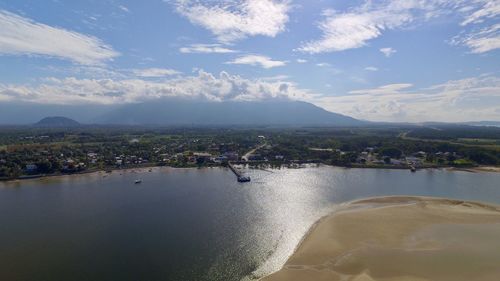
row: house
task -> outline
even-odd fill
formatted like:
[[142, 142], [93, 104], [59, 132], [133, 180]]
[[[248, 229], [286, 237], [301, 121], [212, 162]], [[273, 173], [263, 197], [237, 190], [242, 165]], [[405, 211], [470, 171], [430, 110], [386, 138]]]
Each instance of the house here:
[[238, 153], [234, 152], [227, 152], [223, 153], [223, 156], [227, 158], [228, 161], [236, 161], [240, 158], [239, 157]]
[[212, 157], [213, 156], [209, 153], [205, 152], [194, 152], [193, 155], [195, 159], [195, 162], [199, 164], [205, 163], [210, 161]]
[[76, 168], [75, 161], [71, 159], [68, 159], [64, 161], [62, 167], [62, 171], [67, 172], [72, 172], [76, 170]]
[[212, 159], [215, 163], [224, 163], [228, 161], [228, 158], [225, 156], [221, 155]]
[[403, 163], [403, 161], [397, 159], [391, 158], [390, 160], [390, 164], [395, 165], [402, 165]]
[[407, 164], [412, 165], [421, 165], [422, 163], [422, 159], [417, 157], [412, 156], [408, 156], [407, 158], [406, 156], [406, 160], [405, 158]]
[[419, 151], [419, 152], [414, 153], [414, 156], [421, 158], [425, 158], [427, 155], [427, 153], [423, 151]]

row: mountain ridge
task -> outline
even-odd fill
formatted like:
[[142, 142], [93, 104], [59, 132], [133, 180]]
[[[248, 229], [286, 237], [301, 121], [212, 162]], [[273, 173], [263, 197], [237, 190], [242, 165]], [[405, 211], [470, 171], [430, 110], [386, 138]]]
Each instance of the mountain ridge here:
[[331, 112], [307, 102], [297, 101], [273, 101], [241, 102], [233, 101], [221, 102], [169, 100], [132, 104], [128, 104], [104, 114], [93, 120], [98, 124], [145, 125], [321, 125], [344, 126], [357, 126], [367, 123], [348, 116]]

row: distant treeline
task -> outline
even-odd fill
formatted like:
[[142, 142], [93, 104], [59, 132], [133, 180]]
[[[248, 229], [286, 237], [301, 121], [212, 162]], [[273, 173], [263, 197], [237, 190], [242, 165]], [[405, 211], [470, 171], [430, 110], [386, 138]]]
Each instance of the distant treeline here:
[[410, 137], [426, 139], [443, 139], [448, 140], [464, 138], [483, 139], [500, 139], [500, 127], [471, 126], [443, 126], [439, 127], [425, 127], [412, 129], [406, 136]]

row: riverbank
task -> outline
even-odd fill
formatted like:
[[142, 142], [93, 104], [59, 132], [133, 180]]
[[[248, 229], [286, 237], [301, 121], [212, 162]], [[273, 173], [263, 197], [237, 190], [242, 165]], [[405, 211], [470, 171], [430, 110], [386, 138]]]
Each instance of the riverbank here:
[[500, 280], [500, 252], [496, 249], [500, 248], [500, 206], [453, 200], [422, 197], [398, 197], [373, 198], [357, 201], [346, 204], [332, 214], [321, 219], [311, 228], [282, 269], [262, 279], [264, 281], [327, 280], [491, 280]]
[[133, 172], [140, 173], [147, 172], [150, 170], [160, 168], [165, 166], [159, 166], [152, 165], [148, 166], [130, 167], [118, 169], [105, 169], [107, 170], [99, 169], [86, 170], [82, 171], [73, 173], [62, 173], [52, 174], [36, 175], [14, 179], [4, 179], [0, 180], [0, 182], [10, 183], [15, 182], [20, 182], [37, 180], [50, 179], [69, 177], [85, 176], [98, 175], [100, 174], [104, 177], [112, 173], [122, 173]]
[[[19, 177], [14, 179], [10, 178], [0, 178], [0, 182], [7, 182], [31, 180], [56, 177], [79, 175], [98, 173], [107, 173], [119, 171], [124, 171], [164, 167], [177, 168], [201, 168], [198, 166], [190, 166], [182, 167], [163, 165], [148, 164], [139, 166], [122, 168], [117, 168], [115, 167], [103, 169], [90, 169], [72, 173], [39, 174]], [[450, 171], [462, 171], [478, 173], [479, 172], [493, 172], [497, 173], [500, 172], [500, 167], [492, 166], [482, 166], [466, 168], [453, 167], [449, 166], [427, 166], [423, 167], [418, 167], [417, 170], [436, 169], [446, 169]], [[303, 165], [323, 165], [342, 168], [377, 169], [404, 170], [410, 170], [410, 167], [402, 166], [380, 165], [362, 165], [338, 166], [316, 163], [303, 163]], [[236, 162], [237, 165], [247, 164], [251, 167], [258, 167], [261, 163], [256, 163], [250, 162], [246, 163], [242, 162]], [[207, 166], [200, 166], [209, 168], [216, 167], [226, 167], [222, 165], [211, 165]], [[281, 165], [281, 167], [290, 168], [301, 168], [300, 165], [296, 167], [287, 165]], [[270, 165], [271, 168], [275, 166]]]

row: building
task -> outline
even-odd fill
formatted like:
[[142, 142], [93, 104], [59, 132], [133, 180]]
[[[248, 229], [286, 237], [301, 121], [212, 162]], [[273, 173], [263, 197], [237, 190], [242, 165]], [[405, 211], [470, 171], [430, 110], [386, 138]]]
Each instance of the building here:
[[27, 164], [26, 167], [26, 172], [29, 173], [33, 173], [37, 172], [38, 168], [36, 164]]
[[236, 161], [240, 158], [239, 157], [238, 153], [234, 152], [224, 152], [222, 156], [226, 157], [228, 161]]
[[209, 153], [205, 152], [194, 152], [193, 155], [195, 158], [197, 163], [205, 163], [210, 161], [212, 157], [213, 156]]

